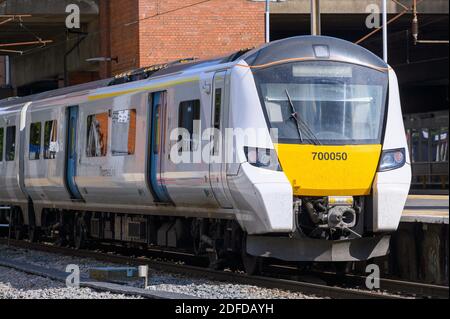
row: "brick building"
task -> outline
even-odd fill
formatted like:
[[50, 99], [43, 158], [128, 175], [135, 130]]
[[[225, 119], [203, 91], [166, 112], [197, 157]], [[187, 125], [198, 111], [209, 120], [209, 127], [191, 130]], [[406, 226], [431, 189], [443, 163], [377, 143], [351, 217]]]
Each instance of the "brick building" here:
[[[136, 68], [190, 57], [203, 58], [221, 55], [243, 48], [256, 46], [264, 42], [265, 26], [264, 16], [265, 0], [39, 0], [0, 0], [0, 16], [13, 16], [27, 14], [21, 21], [26, 28], [20, 27], [18, 19], [0, 18], [0, 56], [8, 54], [10, 58], [11, 82], [15, 94], [24, 95], [60, 87], [66, 82], [70, 85], [91, 81]], [[411, 44], [411, 12], [403, 13], [404, 8], [411, 5], [412, 0], [389, 1], [388, 10], [391, 18], [400, 13], [403, 15], [389, 26], [389, 48], [390, 62], [399, 74], [400, 80], [409, 86], [426, 81], [440, 84], [429, 91], [438, 90], [422, 97], [426, 99], [438, 97], [445, 103], [446, 90], [441, 83], [448, 84], [448, 48], [443, 45], [425, 45], [415, 46]], [[370, 31], [365, 26], [366, 8], [374, 0], [321, 0], [322, 22], [322, 33], [355, 42]], [[271, 0], [271, 15], [270, 31], [272, 40], [310, 33], [309, 0]], [[427, 0], [420, 3], [419, 8], [421, 25], [419, 34], [425, 39], [446, 39], [448, 31], [448, 0]], [[77, 4], [80, 9], [81, 28], [69, 31], [65, 25], [66, 9], [69, 4]], [[379, 32], [360, 44], [381, 56], [381, 38]], [[1, 47], [12, 43], [36, 41], [37, 37], [51, 41], [48, 45], [16, 46]], [[421, 106], [413, 106], [421, 97], [415, 97], [411, 100], [411, 112], [421, 112]], [[5, 73], [0, 66], [0, 75]]]
[[[118, 73], [140, 67], [189, 57], [204, 58], [222, 55], [243, 48], [258, 46], [264, 42], [264, 3], [259, 0], [153, 0], [42, 0], [38, 3], [31, 0], [2, 0], [0, 4], [0, 15], [11, 16], [26, 14], [22, 20], [26, 30], [18, 25], [18, 17], [10, 21], [0, 18], [0, 44], [36, 41], [35, 35], [42, 39], [52, 41], [47, 45], [7, 47], [14, 50], [10, 52], [4, 51], [0, 48], [0, 55], [9, 54], [11, 58], [11, 69], [12, 83], [16, 94], [23, 95], [30, 94], [63, 86], [64, 82], [73, 85], [111, 76]], [[68, 4], [77, 4], [80, 9], [81, 27], [75, 30], [68, 30], [65, 25], [66, 9]], [[117, 58], [117, 62], [86, 62], [90, 57]], [[0, 74], [4, 75], [4, 71], [0, 68]]]
[[101, 55], [114, 57], [118, 57], [118, 62], [109, 64], [102, 67], [101, 74], [104, 76], [110, 72], [113, 74], [134, 68], [191, 57], [204, 58], [222, 55], [242, 48], [258, 46], [264, 42], [264, 3], [245, 0], [210, 1], [188, 0], [169, 0], [161, 1], [139, 0], [114, 0], [110, 1], [100, 0], [100, 29], [106, 31], [101, 33]]

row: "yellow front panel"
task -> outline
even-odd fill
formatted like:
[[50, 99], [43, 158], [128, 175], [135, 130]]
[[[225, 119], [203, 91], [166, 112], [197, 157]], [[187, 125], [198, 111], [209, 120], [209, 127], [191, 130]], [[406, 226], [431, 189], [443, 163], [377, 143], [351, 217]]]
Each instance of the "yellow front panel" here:
[[352, 145], [334, 146], [286, 144], [276, 144], [277, 152], [281, 165], [291, 184], [295, 195], [310, 196], [319, 196], [346, 195], [351, 196], [366, 195], [370, 194], [372, 184], [377, 168], [381, 152], [381, 145]]

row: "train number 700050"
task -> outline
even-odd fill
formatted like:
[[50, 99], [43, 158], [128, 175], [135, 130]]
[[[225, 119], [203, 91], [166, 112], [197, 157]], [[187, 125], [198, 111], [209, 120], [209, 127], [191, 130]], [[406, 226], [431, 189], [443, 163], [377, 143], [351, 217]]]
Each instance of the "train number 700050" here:
[[326, 161], [330, 161], [328, 160], [335, 161], [346, 161], [348, 158], [348, 154], [345, 152], [312, 152], [313, 158], [313, 160]]

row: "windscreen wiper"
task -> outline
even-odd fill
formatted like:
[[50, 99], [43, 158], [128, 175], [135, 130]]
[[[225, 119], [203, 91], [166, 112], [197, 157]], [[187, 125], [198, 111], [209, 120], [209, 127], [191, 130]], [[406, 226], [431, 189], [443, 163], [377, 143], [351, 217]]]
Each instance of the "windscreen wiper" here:
[[294, 106], [287, 89], [285, 89], [286, 94], [288, 99], [289, 104], [291, 108], [291, 113], [292, 111], [290, 118], [294, 119], [294, 120], [296, 124], [297, 131], [299, 135], [301, 143], [303, 143], [302, 130], [301, 132], [300, 123], [297, 117], [297, 113]]
[[302, 127], [303, 125], [303, 130], [306, 132], [309, 137], [309, 138], [314, 144], [315, 145], [321, 145], [320, 141], [313, 132], [307, 124], [299, 115], [296, 111], [288, 90], [289, 89], [285, 89], [285, 92], [292, 111], [291, 117], [294, 119], [297, 125], [297, 129], [299, 133], [301, 141], [303, 144], [302, 131]]

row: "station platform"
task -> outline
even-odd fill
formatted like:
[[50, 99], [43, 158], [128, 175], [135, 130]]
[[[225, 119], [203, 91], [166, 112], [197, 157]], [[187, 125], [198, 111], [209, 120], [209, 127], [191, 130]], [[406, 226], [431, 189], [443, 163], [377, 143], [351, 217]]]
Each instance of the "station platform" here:
[[402, 215], [401, 222], [415, 222], [429, 224], [449, 224], [449, 196], [443, 195], [409, 195]]
[[391, 252], [388, 258], [388, 265], [389, 273], [397, 277], [405, 280], [418, 281], [441, 285], [448, 285], [449, 281], [449, 195], [410, 195], [408, 199], [403, 212], [398, 230], [391, 236]]

